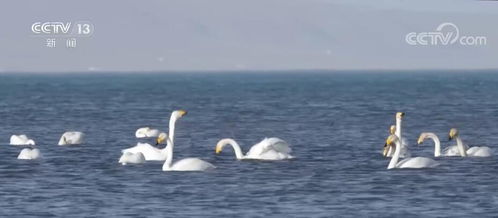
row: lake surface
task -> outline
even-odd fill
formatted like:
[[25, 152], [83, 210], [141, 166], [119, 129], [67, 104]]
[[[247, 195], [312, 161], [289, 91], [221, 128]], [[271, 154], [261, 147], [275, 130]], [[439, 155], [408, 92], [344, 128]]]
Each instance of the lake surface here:
[[[181, 217], [201, 216], [206, 217], [349, 217], [470, 217], [498, 216], [498, 160], [496, 156], [485, 158], [437, 158], [432, 157], [434, 147], [430, 140], [418, 147], [416, 140], [421, 132], [435, 132], [442, 140], [443, 148], [448, 146], [447, 137], [450, 127], [459, 128], [462, 139], [469, 145], [490, 146], [498, 155], [498, 74], [487, 72], [446, 73], [442, 72], [326, 73], [303, 72], [286, 74], [214, 73], [184, 74], [46, 74], [0, 75], [0, 174], [0, 216], [47, 216], [78, 217], [82, 216]], [[176, 123], [175, 158], [199, 157], [217, 166], [215, 170], [208, 172], [162, 172], [162, 162], [123, 166], [117, 163], [122, 149], [134, 146], [138, 141], [134, 136], [135, 130], [145, 125], [167, 131], [170, 112], [176, 109], [186, 109], [188, 114]], [[436, 169], [386, 170], [389, 160], [382, 157], [381, 150], [397, 111], [405, 112], [403, 136], [409, 141], [411, 155], [435, 158], [440, 164]], [[236, 139], [245, 151], [265, 137], [280, 137], [293, 146], [294, 160], [277, 162], [236, 161], [232, 150], [227, 148], [218, 156], [214, 151], [217, 140], [228, 137]], [[15, 159], [22, 147], [8, 145], [10, 134], [26, 134], [35, 140], [43, 155], [43, 159], [32, 161]], [[86, 142], [80, 146], [60, 147], [57, 143], [62, 133], [71, 130], [86, 132]]]

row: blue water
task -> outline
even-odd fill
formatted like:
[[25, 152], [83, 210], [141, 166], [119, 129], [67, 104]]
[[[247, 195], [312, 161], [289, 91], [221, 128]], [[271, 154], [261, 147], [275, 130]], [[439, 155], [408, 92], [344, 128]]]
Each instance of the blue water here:
[[[420, 131], [432, 131], [439, 135], [444, 146], [448, 145], [446, 138], [450, 128], [458, 127], [462, 138], [467, 144], [490, 146], [498, 155], [498, 74], [486, 72], [446, 73], [442, 72], [368, 73], [323, 73], [303, 72], [283, 74], [252, 74], [248, 73], [226, 74], [203, 73], [197, 74], [136, 74], [0, 75], [0, 216], [106, 216], [183, 217], [195, 216], [216, 217], [223, 215], [230, 217], [364, 217], [398, 217], [402, 216], [441, 217], [498, 216], [498, 160], [496, 156], [488, 158], [434, 158], [442, 164], [437, 168], [414, 170], [387, 170], [388, 159], [383, 158], [380, 153], [396, 111], [405, 111], [404, 134], [410, 145], [412, 156], [432, 157], [434, 148], [430, 141], [420, 146], [414, 145]], [[122, 166], [117, 163], [121, 150], [138, 143], [133, 134], [138, 127], [149, 126], [166, 130], [170, 113], [176, 109], [184, 109], [190, 112], [177, 123], [175, 158], [199, 157], [216, 165], [217, 169], [210, 172], [162, 172], [160, 162]], [[231, 149], [225, 149], [221, 155], [215, 156], [214, 147], [218, 140], [227, 137], [235, 138], [245, 151], [253, 144], [265, 137], [279, 137], [290, 142], [297, 160], [278, 162], [236, 161]], [[35, 139], [44, 157], [36, 161], [16, 160], [20, 147], [8, 145], [10, 135], [23, 133]], [[69, 129], [86, 132], [86, 144], [72, 147], [60, 147], [56, 145], [61, 134]]]

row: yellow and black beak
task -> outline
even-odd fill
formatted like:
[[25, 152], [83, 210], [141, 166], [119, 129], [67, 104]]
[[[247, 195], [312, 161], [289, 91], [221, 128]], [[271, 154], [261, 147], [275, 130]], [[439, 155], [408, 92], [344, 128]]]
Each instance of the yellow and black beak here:
[[162, 144], [165, 140], [165, 138], [163, 137], [158, 137], [156, 140], [156, 145]]
[[182, 117], [187, 114], [187, 111], [185, 110], [179, 110], [180, 117], [181, 115]]

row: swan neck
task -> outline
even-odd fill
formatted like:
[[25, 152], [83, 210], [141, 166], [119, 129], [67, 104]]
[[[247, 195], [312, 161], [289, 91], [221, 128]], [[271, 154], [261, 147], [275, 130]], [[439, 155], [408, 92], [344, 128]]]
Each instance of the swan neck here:
[[234, 150], [236, 158], [240, 160], [241, 158], [242, 160], [244, 156], [240, 147], [236, 141], [232, 139], [226, 139], [224, 140], [226, 141], [222, 142], [222, 146], [224, 146], [228, 144], [231, 145], [231, 146]]
[[439, 138], [435, 134], [431, 133], [427, 135], [427, 137], [432, 139], [433, 140], [435, 145], [434, 156], [436, 157], [440, 157], [441, 155], [441, 147]]
[[466, 157], [466, 155], [467, 157], [466, 150], [460, 137], [458, 135], [456, 138], [457, 143], [457, 147], [461, 156], [464, 157]]
[[391, 159], [387, 168], [387, 169], [391, 169], [396, 167], [396, 165], [398, 162], [401, 149], [401, 146], [399, 138], [398, 137], [395, 141], [395, 144], [396, 146], [394, 154]]
[[167, 139], [167, 146], [163, 149], [165, 149], [166, 153], [167, 154], [166, 159], [163, 165], [163, 171], [166, 170], [170, 170], [171, 168], [173, 157], [173, 152], [174, 144], [168, 137]]
[[177, 117], [172, 114], [169, 121], [169, 131], [168, 135], [169, 139], [167, 141], [167, 146], [171, 146], [174, 141], [175, 125], [176, 125]]
[[173, 113], [170, 118], [169, 125], [169, 134], [167, 140], [167, 145], [165, 149], [167, 156], [165, 161], [163, 165], [163, 170], [170, 170], [171, 168], [173, 158], [174, 138], [175, 126], [177, 118]]
[[401, 132], [402, 128], [402, 119], [397, 117], [396, 120], [396, 129], [395, 134], [398, 138], [401, 143], [402, 140]]

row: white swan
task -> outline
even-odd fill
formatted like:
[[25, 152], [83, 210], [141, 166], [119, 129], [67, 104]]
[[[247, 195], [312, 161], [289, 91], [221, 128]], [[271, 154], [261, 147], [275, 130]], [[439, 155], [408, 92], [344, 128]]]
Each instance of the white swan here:
[[492, 151], [489, 147], [485, 146], [477, 146], [471, 147], [467, 149], [464, 144], [459, 135], [459, 131], [455, 128], [452, 128], [449, 133], [449, 140], [456, 139], [457, 143], [457, 146], [460, 156], [465, 157], [469, 156], [474, 157], [487, 157], [492, 156]]
[[35, 141], [31, 139], [30, 139], [25, 135], [12, 135], [10, 138], [10, 145], [35, 145]]
[[[203, 171], [213, 169], [216, 167], [210, 163], [197, 158], [188, 158], [182, 159], [172, 164], [173, 156], [173, 152], [174, 144], [169, 138], [166, 134], [160, 134], [157, 140], [157, 144], [161, 144], [162, 142], [166, 140], [170, 143], [166, 147], [168, 154], [166, 160], [163, 165], [162, 170], [165, 171]], [[172, 116], [177, 116], [178, 118], [184, 116], [187, 112], [183, 110], [178, 110], [173, 112]]]
[[[406, 157], [410, 157], [411, 155], [409, 151], [408, 150], [407, 142], [406, 141], [402, 136], [402, 120], [406, 113], [402, 112], [397, 112], [396, 115], [396, 125], [390, 127], [390, 131], [391, 135], [394, 127], [395, 132], [394, 134], [398, 137], [401, 143], [401, 150], [400, 157], [404, 158]], [[387, 157], [391, 157], [393, 156], [395, 151], [394, 152], [395, 147], [389, 146], [384, 148], [388, 150], [384, 150], [383, 155]]]
[[216, 154], [219, 154], [226, 145], [231, 145], [234, 150], [236, 158], [239, 160], [246, 159], [272, 160], [277, 160], [290, 159], [294, 157], [290, 155], [291, 150], [292, 151], [288, 143], [281, 139], [277, 138], [265, 138], [260, 142], [252, 146], [248, 152], [244, 156], [241, 149], [235, 140], [228, 138], [219, 140], [216, 146]]
[[78, 145], [83, 143], [84, 135], [84, 133], [75, 131], [71, 131], [69, 132], [65, 132], [61, 137], [58, 143], [58, 145], [62, 146], [63, 145]]
[[32, 160], [40, 158], [41, 156], [40, 150], [36, 148], [26, 148], [22, 149], [17, 158], [18, 159], [28, 160]]
[[124, 152], [126, 153], [123, 153], [118, 162], [119, 163], [123, 164], [121, 165], [134, 164], [138, 164], [143, 163], [146, 161], [145, 156], [140, 152], [134, 153], [128, 152]]
[[138, 129], [137, 129], [135, 133], [136, 138], [145, 138], [158, 137], [160, 133], [161, 132], [157, 129], [152, 129], [149, 127], [143, 127]]
[[[132, 153], [138, 153], [138, 152], [142, 153], [147, 161], [165, 161], [167, 157], [167, 151], [166, 147], [162, 149], [160, 149], [151, 145], [147, 143], [137, 143], [137, 145], [133, 147], [126, 149], [122, 150], [123, 154], [127, 152]], [[168, 147], [174, 140], [175, 125], [177, 120], [183, 116], [179, 116], [179, 112], [173, 112], [170, 117], [169, 124], [169, 135], [172, 139], [167, 141]], [[165, 134], [167, 136], [165, 133], [162, 133], [158, 135], [158, 138], [161, 134]]]
[[393, 146], [394, 143], [396, 147], [395, 152], [389, 163], [387, 169], [400, 168], [431, 168], [435, 167], [439, 165], [439, 163], [432, 159], [423, 157], [406, 158], [398, 162], [401, 149], [401, 144], [397, 136], [396, 135], [392, 135], [387, 138], [386, 143], [387, 146]]
[[435, 157], [446, 156], [460, 156], [459, 150], [457, 145], [449, 146], [446, 148], [441, 152], [441, 144], [439, 139], [435, 133], [429, 132], [424, 132], [420, 134], [420, 135], [417, 142], [418, 144], [422, 144], [425, 140], [426, 139], [432, 139], [435, 145], [434, 154]]

